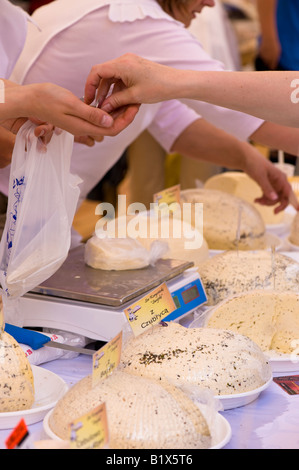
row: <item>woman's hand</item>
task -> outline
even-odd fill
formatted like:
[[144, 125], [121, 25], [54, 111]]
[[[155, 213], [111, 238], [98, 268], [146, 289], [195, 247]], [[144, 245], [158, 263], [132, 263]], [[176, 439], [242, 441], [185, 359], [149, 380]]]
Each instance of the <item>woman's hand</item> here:
[[[0, 103], [0, 118], [3, 124], [15, 130], [23, 123], [18, 118], [28, 118], [37, 124], [36, 135], [44, 137], [50, 136], [54, 127], [65, 130], [77, 136], [93, 136], [98, 139], [104, 136], [115, 136], [127, 127], [133, 120], [140, 106], [133, 105], [126, 107], [123, 111], [116, 116], [112, 116], [100, 109], [85, 103], [68, 90], [50, 83], [33, 84], [21, 86], [15, 84], [4, 80], [5, 84], [5, 99], [4, 103]], [[6, 121], [13, 118], [14, 122], [10, 121]]]
[[299, 203], [285, 174], [271, 162], [265, 158], [260, 159], [259, 164], [255, 163], [254, 159], [247, 160], [247, 164], [244, 170], [247, 174], [259, 184], [263, 192], [263, 195], [254, 201], [263, 205], [270, 206], [277, 205], [274, 210], [276, 214], [282, 211], [291, 203], [298, 212], [299, 208]]
[[[154, 103], [173, 98], [178, 92], [175, 88], [173, 79], [175, 74], [179, 74], [180, 71], [150, 61], [130, 53], [128, 53], [114, 60], [101, 64], [93, 66], [87, 78], [85, 88], [85, 100], [89, 105], [95, 98], [102, 110], [109, 112], [116, 110], [133, 103]], [[171, 89], [167, 85], [171, 82]], [[113, 84], [113, 92], [110, 91]]]

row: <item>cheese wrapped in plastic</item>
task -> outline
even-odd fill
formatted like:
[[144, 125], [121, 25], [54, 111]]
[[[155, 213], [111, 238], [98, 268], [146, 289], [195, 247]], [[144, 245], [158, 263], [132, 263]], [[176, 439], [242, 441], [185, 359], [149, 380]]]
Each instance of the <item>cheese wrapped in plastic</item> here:
[[86, 264], [95, 269], [110, 270], [125, 270], [140, 269], [150, 265], [153, 265], [168, 249], [167, 245], [158, 242], [154, 244], [147, 250], [139, 241], [129, 237], [123, 238], [109, 238], [109, 237], [102, 239], [95, 235], [87, 241], [85, 247], [84, 258]]
[[102, 403], [106, 404], [109, 433], [109, 449], [185, 449], [208, 448], [211, 442], [211, 434], [205, 418], [196, 404], [183, 392], [170, 384], [157, 382], [144, 378], [130, 375], [120, 370], [116, 370], [109, 376], [92, 387], [92, 379], [90, 375], [77, 382], [58, 402], [50, 416], [49, 423], [50, 429], [61, 439], [69, 439], [69, 424], [74, 420], [85, 414], [98, 406]]

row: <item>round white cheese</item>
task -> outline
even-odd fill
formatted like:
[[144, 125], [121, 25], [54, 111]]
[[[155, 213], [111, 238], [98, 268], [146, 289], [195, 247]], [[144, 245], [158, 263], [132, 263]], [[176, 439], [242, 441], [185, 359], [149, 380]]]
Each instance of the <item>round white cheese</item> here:
[[84, 259], [86, 264], [95, 269], [110, 270], [128, 270], [144, 268], [150, 264], [150, 254], [137, 240], [130, 238], [108, 238], [102, 239], [94, 235], [85, 243]]
[[181, 191], [181, 202], [182, 208], [185, 203], [191, 203], [194, 207], [192, 215], [192, 225], [196, 227], [196, 203], [203, 203], [203, 235], [210, 249], [219, 250], [253, 250], [266, 248], [265, 225], [260, 214], [254, 206], [246, 201], [233, 195], [218, 190], [204, 189], [190, 189]]
[[298, 351], [299, 325], [299, 294], [289, 292], [263, 291], [254, 291], [232, 297], [220, 303], [210, 311], [207, 319], [206, 326], [212, 328], [222, 328], [236, 332], [247, 336], [259, 345], [264, 352], [271, 350], [281, 353], [291, 354]]
[[191, 386], [197, 390], [208, 389], [217, 396], [224, 395], [237, 394], [253, 390], [265, 384], [271, 376], [271, 370], [261, 349], [250, 339], [236, 333], [219, 329], [201, 328], [186, 328], [174, 322], [170, 322], [163, 326], [159, 325], [136, 337], [127, 343], [122, 354], [122, 362], [127, 372], [145, 377], [157, 379], [161, 381], [166, 380], [177, 386]]
[[251, 178], [245, 173], [237, 171], [228, 171], [223, 173], [213, 176], [206, 181], [204, 187], [205, 189], [220, 190], [245, 200], [254, 206], [262, 216], [264, 223], [270, 225], [282, 223], [284, 215], [283, 211], [277, 214], [274, 214], [274, 206], [268, 207], [254, 202], [256, 199], [262, 197], [262, 191], [260, 186]]
[[22, 411], [31, 408], [34, 402], [34, 380], [31, 366], [22, 349], [19, 344], [15, 341], [13, 337], [4, 331], [0, 337], [0, 412]]
[[92, 387], [92, 379], [90, 375], [81, 380], [71, 388], [57, 404], [51, 414], [49, 424], [52, 431], [62, 439], [69, 440], [69, 426], [71, 422], [92, 410], [102, 403], [106, 404], [110, 442], [109, 449], [146, 449], [205, 448], [210, 445], [211, 437], [207, 423], [197, 405], [183, 392], [170, 384], [156, 382], [145, 378], [134, 376], [117, 370], [101, 382]]
[[287, 291], [298, 292], [299, 280], [299, 263], [292, 259], [280, 253], [273, 254], [269, 251], [260, 250], [255, 252], [245, 251], [228, 251], [217, 255], [199, 265], [198, 270], [207, 295], [208, 300], [207, 305], [214, 305], [227, 298], [233, 295], [248, 291], [259, 289], [276, 290], [280, 292]]

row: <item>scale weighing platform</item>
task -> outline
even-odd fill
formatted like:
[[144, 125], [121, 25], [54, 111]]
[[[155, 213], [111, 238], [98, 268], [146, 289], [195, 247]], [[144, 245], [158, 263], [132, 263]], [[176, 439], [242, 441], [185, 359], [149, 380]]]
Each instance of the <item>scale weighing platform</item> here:
[[173, 259], [161, 259], [155, 265], [136, 270], [116, 271], [107, 271], [95, 269], [86, 265], [84, 261], [84, 244], [71, 250], [66, 260], [58, 271], [41, 285], [25, 295], [20, 300], [20, 307], [25, 320], [23, 326], [32, 328], [43, 327], [63, 330], [82, 335], [92, 339], [105, 342], [109, 341], [117, 335], [127, 321], [123, 310], [161, 284], [165, 282], [172, 296], [176, 306], [176, 310], [166, 317], [165, 321], [175, 320], [180, 321], [206, 302], [207, 298], [198, 274], [192, 263]]

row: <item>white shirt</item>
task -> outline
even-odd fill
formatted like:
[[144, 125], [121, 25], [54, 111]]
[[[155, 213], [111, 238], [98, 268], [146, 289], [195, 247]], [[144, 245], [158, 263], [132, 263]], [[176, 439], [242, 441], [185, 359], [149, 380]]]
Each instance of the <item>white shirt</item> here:
[[[210, 58], [195, 38], [182, 25], [164, 12], [155, 0], [106, 0], [57, 0], [35, 11], [33, 17], [41, 29], [41, 33], [29, 27], [28, 40], [12, 77], [21, 83], [27, 83], [49, 81], [69, 89], [80, 98], [83, 94], [86, 78], [92, 66], [130, 52], [173, 67], [198, 70], [223, 70], [222, 64]], [[88, 193], [114, 164], [126, 148], [146, 128], [168, 152], [174, 141], [190, 123], [202, 116], [210, 122], [245, 141], [263, 122], [256, 118], [212, 105], [187, 99], [190, 108], [175, 100], [160, 104], [142, 105], [133, 123], [124, 131], [115, 137], [105, 137], [104, 141], [91, 148], [78, 144], [74, 145], [71, 170], [83, 179], [81, 187], [81, 199], [85, 198]], [[0, 170], [0, 190], [5, 192], [6, 178]]]
[[27, 23], [28, 15], [19, 7], [17, 7], [7, 0], [0, 0], [0, 78], [8, 79], [19, 56], [24, 46], [27, 32]]

